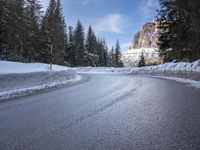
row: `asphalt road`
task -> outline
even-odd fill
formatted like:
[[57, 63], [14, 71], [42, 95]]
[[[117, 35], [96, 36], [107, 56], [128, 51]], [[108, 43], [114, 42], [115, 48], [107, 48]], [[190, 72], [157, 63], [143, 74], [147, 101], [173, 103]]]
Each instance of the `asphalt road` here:
[[0, 150], [91, 150], [95, 149], [102, 150], [110, 150], [114, 149], [119, 150], [200, 150], [200, 93], [199, 89], [192, 88], [184, 84], [168, 80], [136, 76], [114, 75], [88, 75], [82, 83], [38, 94], [0, 103]]

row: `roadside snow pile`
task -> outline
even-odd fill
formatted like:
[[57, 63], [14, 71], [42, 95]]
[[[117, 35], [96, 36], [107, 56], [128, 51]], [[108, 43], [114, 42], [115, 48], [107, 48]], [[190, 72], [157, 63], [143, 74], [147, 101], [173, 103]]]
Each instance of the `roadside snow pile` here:
[[79, 73], [92, 73], [90, 74], [96, 73], [100, 74], [107, 73], [113, 73], [132, 74], [142, 74], [159, 75], [172, 76], [186, 78], [200, 81], [200, 60], [199, 60], [192, 63], [187, 62], [171, 63], [167, 63], [160, 65], [154, 66], [138, 67], [122, 68], [118, 68], [94, 67], [87, 67], [75, 68], [74, 70]]
[[[0, 74], [10, 74], [17, 73], [15, 74], [21, 73], [19, 74], [23, 73], [27, 73], [40, 72], [52, 71], [52, 70], [49, 69], [49, 64], [37, 63], [22, 63], [6, 61], [0, 61]], [[69, 68], [67, 67], [65, 67], [57, 65], [53, 65], [53, 71], [63, 71], [69, 70]]]
[[48, 64], [36, 63], [28, 63], [30, 64], [12, 62], [4, 61], [0, 61], [0, 100], [6, 99], [19, 96], [27, 95], [35, 92], [38, 91], [56, 87], [63, 85], [72, 83], [80, 80], [81, 78], [80, 76], [76, 75], [74, 71], [67, 67], [62, 66], [54, 65], [52, 70], [49, 69]]
[[195, 72], [200, 73], [200, 60], [196, 61], [192, 63], [186, 62], [170, 63], [166, 63], [161, 65], [154, 66], [151, 66], [139, 68], [133, 68], [133, 73], [134, 71], [139, 72], [137, 71], [142, 72], [147, 72], [145, 71], [152, 73], [150, 72], [155, 73], [155, 72], [157, 73], [162, 72], [160, 73], [167, 72]]

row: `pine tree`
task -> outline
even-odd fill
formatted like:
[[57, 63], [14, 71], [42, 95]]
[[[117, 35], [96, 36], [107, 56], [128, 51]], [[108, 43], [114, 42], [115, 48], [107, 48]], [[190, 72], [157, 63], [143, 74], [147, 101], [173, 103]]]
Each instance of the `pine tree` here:
[[120, 48], [121, 50], [120, 46], [119, 41], [118, 39], [116, 43], [115, 54], [115, 67], [122, 67], [123, 65], [121, 59], [121, 55]]
[[24, 61], [23, 52], [24, 54], [24, 44], [27, 31], [27, 26], [25, 18], [25, 12], [24, 8], [25, 4], [24, 0], [17, 0], [19, 1], [12, 0], [8, 0], [10, 1], [6, 1], [7, 14], [8, 16], [6, 20], [7, 24], [7, 33], [6, 31], [7, 37], [6, 43], [8, 46], [8, 50], [7, 48], [8, 54], [8, 60], [17, 61]]
[[75, 29], [74, 34], [74, 41], [76, 48], [76, 61], [75, 65], [78, 66], [84, 66], [85, 64], [85, 49], [84, 44], [85, 46], [84, 35], [84, 30], [83, 26], [79, 20], [78, 22]]
[[88, 63], [86, 64], [89, 66], [97, 66], [97, 40], [94, 32], [91, 26], [89, 26], [88, 32], [87, 34], [85, 46], [86, 50], [87, 60]]
[[115, 58], [114, 47], [112, 47], [109, 53], [109, 65], [110, 67], [114, 67], [115, 65]]
[[42, 7], [39, 1], [37, 0], [29, 0], [25, 1], [27, 2], [25, 10], [26, 10], [27, 26], [27, 35], [25, 41], [26, 39], [25, 45], [25, 49], [26, 53], [24, 54], [27, 61], [31, 62], [36, 60], [35, 55], [36, 51], [40, 49], [39, 45], [40, 39], [40, 27], [41, 13], [41, 9]]
[[199, 59], [200, 59], [200, 16], [199, 18], [200, 10], [200, 5], [199, 1], [195, 0], [188, 1], [184, 0], [183, 0], [179, 3], [183, 5], [185, 6], [183, 6], [188, 18], [190, 18], [191, 22], [191, 26], [190, 31], [192, 28], [192, 33], [190, 34], [191, 40], [192, 38], [191, 43], [192, 59], [192, 61]]
[[67, 28], [65, 23], [65, 19], [64, 19], [62, 7], [61, 2], [60, 0], [57, 0], [57, 4], [55, 12], [55, 17], [56, 21], [55, 26], [55, 30], [56, 36], [54, 36], [56, 39], [56, 43], [54, 44], [54, 48], [55, 47], [57, 51], [56, 55], [57, 61], [56, 63], [59, 64], [63, 64], [64, 60], [64, 56], [63, 58], [65, 46], [67, 45]]
[[[179, 61], [186, 60], [193, 60], [198, 59], [199, 48], [197, 46], [200, 41], [198, 40], [199, 34], [198, 33], [199, 27], [195, 32], [194, 28], [192, 11], [193, 13], [194, 11], [196, 15], [199, 10], [198, 4], [195, 4], [196, 8], [196, 9], [191, 6], [195, 3], [194, 1], [180, 0], [169, 1], [167, 0], [160, 0], [161, 9], [159, 11], [160, 26], [159, 43], [161, 55], [164, 57], [165, 61], [176, 59]], [[199, 17], [194, 17], [197, 21], [198, 23]]]
[[[40, 51], [40, 55], [42, 59], [42, 61], [48, 62], [53, 59], [53, 63], [59, 64], [63, 64], [64, 62], [64, 52], [66, 44], [66, 27], [64, 19], [62, 12], [62, 7], [60, 1], [61, 0], [57, 0], [57, 3], [55, 0], [51, 0], [49, 6], [45, 15], [43, 18], [42, 23], [41, 31], [42, 37], [42, 41], [41, 45], [43, 45], [42, 51]], [[51, 57], [50, 50], [50, 46], [54, 47], [53, 48], [53, 53]]]
[[74, 40], [74, 34], [73, 27], [71, 26], [69, 26], [69, 38], [68, 43], [66, 48], [65, 57], [66, 61], [70, 64], [70, 66], [74, 67], [75, 66], [77, 61], [76, 60], [76, 46]]
[[102, 66], [105, 67], [109, 64], [106, 62], [108, 62], [107, 58], [108, 60], [108, 50], [107, 45], [105, 39], [103, 39], [103, 43], [101, 44], [103, 44], [102, 49], [102, 56], [103, 54], [102, 59]]
[[103, 39], [99, 39], [98, 37], [97, 44], [97, 53], [98, 59], [97, 66], [103, 66], [103, 58], [104, 60], [103, 53], [104, 46], [103, 43]]
[[142, 53], [140, 58], [138, 66], [141, 67], [145, 66], [145, 58], [143, 53]]
[[9, 14], [8, 10], [6, 0], [1, 0], [0, 3], [0, 11], [1, 9], [0, 14], [0, 59], [8, 59], [8, 33], [9, 32], [8, 25], [9, 24], [8, 21], [8, 12]]

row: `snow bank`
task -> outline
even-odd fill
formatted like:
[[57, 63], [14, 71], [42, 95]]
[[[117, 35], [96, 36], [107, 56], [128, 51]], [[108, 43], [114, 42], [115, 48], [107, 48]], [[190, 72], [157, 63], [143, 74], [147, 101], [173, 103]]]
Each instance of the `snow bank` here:
[[139, 67], [119, 68], [113, 68], [99, 67], [101, 68], [95, 67], [89, 67], [75, 68], [74, 70], [79, 73], [91, 73], [89, 74], [96, 73], [105, 73], [109, 73], [133, 74], [141, 74], [160, 75], [169, 76], [185, 78], [195, 80], [200, 81], [200, 60], [199, 60], [192, 63], [187, 62], [171, 63], [166, 63], [161, 65], [153, 66]]
[[0, 61], [0, 101], [6, 99], [19, 96], [22, 96], [34, 93], [41, 90], [57, 87], [63, 85], [69, 84], [81, 80], [81, 77], [77, 75], [76, 74], [73, 70], [67, 67], [62, 66], [54, 65], [52, 70], [50, 70], [48, 64], [36, 63], [31, 63], [27, 64], [23, 63], [19, 63], [3, 61]]
[[69, 69], [68, 67], [61, 66], [57, 65], [53, 65], [53, 69], [51, 71], [49, 68], [49, 64], [37, 63], [22, 63], [6, 61], [0, 61], [0, 74], [10, 74], [17, 73], [15, 74], [21, 73], [19, 74], [24, 73], [40, 72], [53, 71], [62, 71], [66, 70], [65, 71]]

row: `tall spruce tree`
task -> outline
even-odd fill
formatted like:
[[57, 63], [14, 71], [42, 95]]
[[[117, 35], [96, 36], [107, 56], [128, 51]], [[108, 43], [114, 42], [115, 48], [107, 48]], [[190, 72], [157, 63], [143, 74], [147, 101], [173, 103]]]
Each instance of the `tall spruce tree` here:
[[200, 37], [198, 25], [200, 23], [198, 15], [197, 16], [199, 10], [198, 7], [200, 5], [195, 2], [197, 1], [177, 0], [172, 1], [166, 0], [160, 0], [160, 5], [161, 7], [159, 11], [160, 27], [159, 41], [158, 43], [160, 47], [160, 51], [162, 56], [164, 57], [165, 61], [176, 59], [179, 61], [187, 60], [195, 60], [199, 58], [199, 52], [200, 48], [198, 48], [199, 42], [200, 44], [199, 37]]
[[107, 61], [108, 57], [108, 49], [105, 39], [103, 39], [102, 48], [102, 66], [105, 67], [108, 65], [108, 59]]
[[112, 47], [109, 53], [109, 58], [108, 56], [109, 60], [109, 65], [110, 67], [114, 67], [115, 65], [115, 54], [114, 50], [115, 52], [114, 47]]
[[68, 36], [69, 38], [68, 43], [66, 49], [65, 56], [66, 60], [70, 65], [71, 66], [73, 67], [76, 66], [76, 61], [77, 63], [76, 58], [76, 47], [74, 39], [74, 34], [73, 27], [71, 26], [69, 26], [68, 31], [69, 29]]
[[0, 22], [0, 59], [6, 60], [7, 58], [8, 60], [8, 49], [9, 47], [8, 42], [9, 24], [8, 20], [9, 14], [8, 5], [6, 0], [1, 0], [0, 3], [0, 19], [1, 17]]
[[97, 44], [97, 53], [98, 59], [97, 66], [103, 66], [103, 58], [104, 60], [103, 55], [103, 47], [104, 49], [103, 43], [103, 39], [99, 39], [98, 37]]
[[140, 57], [140, 59], [138, 65], [140, 67], [142, 67], [146, 65], [145, 63], [145, 59], [143, 51]]
[[187, 0], [183, 0], [179, 3], [185, 6], [183, 6], [183, 7], [186, 13], [188, 18], [190, 18], [191, 24], [192, 33], [188, 36], [190, 36], [192, 40], [191, 41], [192, 60], [193, 61], [199, 59], [200, 59], [200, 16], [199, 18], [200, 10], [200, 5], [199, 1], [195, 0], [185, 1]]
[[123, 65], [121, 59], [121, 51], [120, 53], [121, 50], [119, 40], [117, 40], [115, 50], [115, 67], [122, 67]]
[[85, 47], [86, 49], [87, 65], [92, 66], [97, 66], [97, 41], [96, 36], [91, 26], [89, 26], [89, 27], [86, 39]]
[[[55, 19], [56, 1], [54, 0], [50, 0], [49, 5], [45, 14], [42, 20], [41, 29], [41, 40], [40, 47], [41, 47], [37, 54], [37, 61], [43, 62], [45, 63], [49, 63], [51, 60], [53, 56], [51, 56], [51, 49], [50, 51], [51, 45], [54, 45], [55, 41], [54, 35], [55, 31], [55, 26], [54, 24], [56, 19]], [[56, 53], [56, 51], [54, 49], [53, 55], [57, 54]]]
[[84, 66], [85, 64], [85, 48], [84, 44], [85, 46], [84, 30], [82, 23], [79, 20], [78, 22], [75, 29], [74, 34], [74, 41], [76, 48], [76, 61], [75, 65], [78, 66]]
[[40, 39], [40, 27], [41, 15], [41, 11], [42, 5], [41, 7], [40, 1], [36, 0], [27, 0], [26, 3], [25, 12], [27, 15], [26, 14], [27, 28], [27, 32], [25, 46], [25, 52], [24, 54], [27, 61], [32, 62], [30, 61], [35, 61], [37, 56], [35, 55], [36, 51], [40, 49], [39, 45]]
[[[50, 0], [50, 3], [46, 13], [44, 17], [43, 17], [41, 30], [42, 38], [42, 43], [41, 43], [43, 46], [42, 51], [40, 51], [41, 57], [43, 61], [48, 62], [53, 59], [53, 63], [59, 64], [63, 64], [64, 62], [64, 52], [66, 44], [66, 26], [64, 20], [64, 18], [62, 12], [62, 7], [60, 1], [60, 0], [54, 1], [56, 0]], [[51, 45], [53, 48], [53, 53], [51, 57], [50, 53], [50, 49]]]
[[56, 38], [56, 43], [54, 44], [55, 50], [56, 48], [57, 54], [56, 52], [57, 62], [55, 63], [59, 64], [63, 64], [64, 60], [64, 51], [67, 44], [67, 28], [66, 26], [64, 17], [61, 3], [61, 0], [57, 0], [57, 4], [55, 12], [55, 17], [56, 21], [55, 26], [55, 31], [56, 33], [54, 37]]
[[24, 51], [24, 47], [27, 30], [27, 26], [25, 18], [25, 12], [24, 8], [25, 6], [25, 2], [24, 0], [20, 0], [16, 1], [14, 0], [13, 0], [6, 1], [6, 2], [8, 14], [8, 18], [6, 19], [7, 23], [7, 32], [8, 38], [6, 42], [8, 45], [8, 60], [19, 61], [24, 61], [24, 56], [23, 58]]

